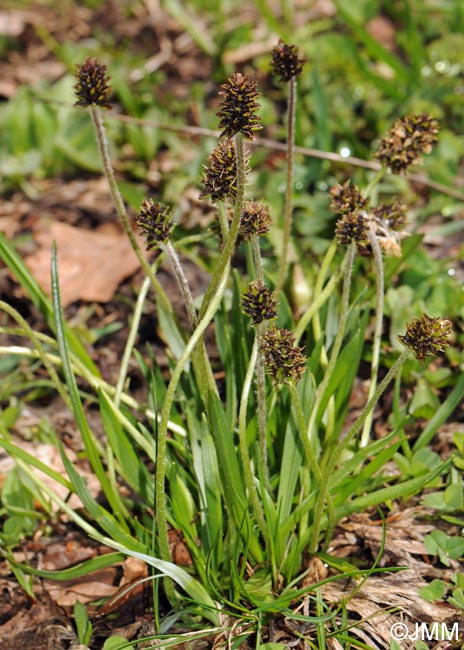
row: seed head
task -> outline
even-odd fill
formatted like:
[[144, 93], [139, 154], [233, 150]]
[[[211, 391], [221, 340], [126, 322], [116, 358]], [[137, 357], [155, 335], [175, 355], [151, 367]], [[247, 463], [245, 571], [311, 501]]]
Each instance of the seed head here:
[[254, 132], [261, 129], [259, 118], [256, 113], [259, 109], [259, 103], [255, 100], [259, 97], [259, 93], [256, 89], [257, 85], [257, 81], [251, 81], [247, 75], [237, 72], [232, 75], [225, 84], [221, 85], [222, 90], [218, 93], [223, 97], [222, 108], [217, 114], [220, 118], [219, 128], [223, 130], [221, 135], [231, 139], [235, 134], [241, 132], [247, 139], [254, 140]]
[[152, 199], [143, 201], [137, 220], [137, 224], [141, 234], [146, 238], [146, 247], [148, 251], [157, 248], [159, 244], [168, 240], [171, 235], [173, 225], [171, 220], [170, 209], [166, 206], [159, 203], [154, 203]]
[[410, 165], [420, 162], [422, 154], [430, 153], [433, 145], [437, 142], [437, 136], [439, 129], [439, 123], [424, 112], [419, 115], [408, 115], [397, 120], [381, 142], [378, 150], [375, 155], [380, 161], [382, 165], [389, 168], [395, 173], [404, 174]]
[[363, 196], [362, 192], [358, 189], [356, 185], [351, 185], [351, 181], [349, 180], [342, 184], [337, 184], [330, 189], [330, 193], [331, 201], [330, 206], [333, 211], [341, 215], [354, 213], [361, 210], [365, 210], [368, 204], [368, 199]]
[[406, 325], [406, 335], [397, 336], [401, 343], [412, 350], [415, 356], [419, 361], [423, 362], [428, 355], [436, 356], [446, 347], [450, 345], [450, 338], [452, 334], [452, 324], [448, 319], [432, 318], [424, 314], [421, 318], [413, 320]]
[[331, 199], [331, 208], [341, 216], [336, 225], [335, 231], [338, 242], [342, 245], [349, 245], [352, 241], [356, 241], [359, 245], [366, 241], [368, 225], [365, 209], [368, 203], [368, 199], [364, 197], [359, 189], [348, 180], [346, 183], [333, 186], [330, 191]]
[[406, 221], [407, 205], [397, 201], [389, 204], [381, 204], [371, 210], [375, 221], [380, 225], [394, 231], [401, 231], [405, 224]]
[[305, 60], [299, 56], [298, 48], [294, 45], [287, 45], [280, 39], [278, 43], [272, 50], [272, 66], [275, 74], [282, 83], [288, 82], [292, 77], [297, 76], [301, 73]]
[[224, 200], [228, 198], [234, 199], [236, 195], [236, 183], [237, 179], [236, 158], [236, 149], [234, 141], [230, 139], [227, 139], [219, 142], [216, 148], [208, 158], [208, 165], [204, 166], [203, 180], [204, 188], [199, 197], [204, 198], [210, 197], [214, 203]]
[[110, 78], [106, 76], [106, 70], [107, 66], [98, 63], [96, 58], [87, 58], [83, 64], [76, 66], [77, 70], [76, 74], [77, 82], [74, 87], [75, 93], [77, 100], [74, 105], [86, 107], [92, 105], [96, 105], [110, 109], [111, 105], [108, 101], [113, 89], [108, 83]]
[[254, 235], [261, 235], [266, 233], [269, 231], [271, 223], [271, 218], [268, 206], [254, 201], [247, 201], [244, 205], [242, 213], [240, 218], [239, 235], [242, 239], [247, 239]]
[[304, 349], [295, 346], [295, 339], [291, 332], [284, 328], [271, 327], [266, 333], [261, 336], [260, 343], [260, 348], [264, 357], [264, 362], [271, 377], [274, 382], [279, 384], [284, 383], [288, 384], [295, 383], [301, 378], [305, 370], [307, 360], [302, 351]]
[[273, 293], [266, 287], [262, 281], [256, 280], [249, 283], [248, 291], [242, 294], [242, 303], [243, 311], [251, 318], [254, 326], [266, 320], [274, 319], [277, 315], [277, 304]]

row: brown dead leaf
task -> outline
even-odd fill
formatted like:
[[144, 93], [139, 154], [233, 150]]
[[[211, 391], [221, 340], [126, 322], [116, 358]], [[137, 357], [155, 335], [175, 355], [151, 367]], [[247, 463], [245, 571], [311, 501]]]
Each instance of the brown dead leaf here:
[[37, 236], [39, 250], [26, 258], [25, 262], [43, 289], [51, 295], [50, 266], [52, 242], [56, 242], [58, 253], [58, 263], [61, 297], [63, 308], [78, 300], [93, 302], [110, 302], [121, 281], [134, 273], [139, 267], [139, 263], [125, 235], [117, 231], [104, 233], [81, 229], [59, 222], [54, 222], [49, 230], [40, 231]]
[[84, 547], [81, 543], [74, 540], [66, 540], [68, 541], [49, 544], [46, 548], [46, 552], [39, 559], [38, 565], [41, 570], [54, 571], [65, 569], [90, 559], [94, 557], [96, 553], [95, 549], [90, 547]]
[[112, 596], [117, 591], [117, 587], [113, 585], [117, 572], [116, 567], [109, 567], [75, 579], [58, 582], [46, 580], [43, 581], [43, 586], [52, 600], [58, 605], [62, 607], [72, 607], [77, 600], [85, 604], [103, 598], [107, 598]]

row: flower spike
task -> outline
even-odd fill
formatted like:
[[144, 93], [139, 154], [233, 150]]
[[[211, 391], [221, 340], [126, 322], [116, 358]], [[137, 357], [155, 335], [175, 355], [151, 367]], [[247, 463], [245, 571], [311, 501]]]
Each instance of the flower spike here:
[[96, 58], [87, 58], [82, 65], [77, 65], [77, 82], [74, 87], [75, 92], [77, 99], [75, 105], [80, 106], [87, 107], [91, 105], [97, 105], [101, 107], [110, 109], [111, 105], [108, 101], [112, 93], [112, 89], [109, 83], [109, 77], [106, 76], [106, 65], [99, 64]]
[[422, 154], [427, 154], [431, 152], [433, 146], [437, 141], [439, 126], [437, 120], [431, 118], [427, 113], [417, 115], [408, 115], [397, 120], [381, 142], [378, 150], [375, 155], [384, 167], [389, 167], [393, 173], [404, 174], [410, 165], [420, 162]]
[[137, 220], [137, 224], [141, 233], [146, 239], [146, 243], [147, 251], [154, 249], [161, 243], [163, 243], [169, 239], [171, 235], [173, 225], [171, 221], [171, 217], [169, 208], [159, 203], [154, 203], [152, 199], [148, 199], [142, 203]]
[[428, 355], [436, 356], [446, 347], [450, 345], [450, 338], [452, 334], [452, 324], [448, 319], [432, 318], [424, 314], [421, 318], [413, 320], [406, 325], [406, 334], [397, 336], [401, 343], [412, 350], [415, 356], [419, 361], [423, 362]]
[[298, 48], [294, 45], [287, 45], [280, 39], [278, 43], [272, 50], [272, 65], [274, 72], [282, 83], [290, 81], [292, 77], [295, 77], [301, 74], [305, 60], [299, 56]]
[[218, 127], [223, 130], [221, 135], [231, 139], [235, 134], [240, 133], [249, 140], [254, 140], [254, 132], [261, 129], [259, 118], [256, 113], [259, 109], [259, 105], [256, 100], [259, 96], [259, 92], [256, 90], [257, 82], [250, 79], [247, 75], [237, 72], [232, 75], [225, 84], [220, 85], [222, 89], [219, 93], [224, 99], [222, 103], [222, 108], [217, 114], [221, 119]]

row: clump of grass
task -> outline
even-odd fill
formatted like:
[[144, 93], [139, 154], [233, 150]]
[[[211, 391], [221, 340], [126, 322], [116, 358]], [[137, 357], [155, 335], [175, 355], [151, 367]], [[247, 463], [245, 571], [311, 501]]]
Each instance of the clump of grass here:
[[[304, 64], [295, 47], [280, 42], [273, 52], [274, 69], [289, 86], [287, 176], [281, 258], [276, 261], [278, 278], [264, 269], [260, 242], [272, 225], [268, 209], [250, 190], [247, 144], [261, 128], [257, 82], [237, 71], [221, 86], [219, 120], [221, 138], [205, 166], [201, 196], [215, 203], [222, 241], [210, 282], [199, 305], [194, 302], [177, 250], [170, 209], [149, 197], [143, 202], [136, 223], [149, 251], [156, 249], [169, 260], [184, 299], [190, 324], [182, 328], [152, 266], [140, 248], [116, 182], [107, 144], [101, 109], [109, 109], [111, 92], [105, 66], [90, 58], [77, 70], [76, 105], [85, 107], [92, 117], [104, 171], [117, 213], [146, 275], [135, 309], [117, 386], [105, 383], [66, 325], [60, 303], [58, 250], [53, 252], [52, 267], [53, 305], [49, 304], [5, 238], [0, 239], [0, 253], [50, 321], [52, 336], [35, 335], [12, 306], [0, 305], [17, 326], [2, 329], [25, 335], [31, 348], [1, 350], [40, 359], [57, 390], [73, 411], [89, 459], [109, 506], [97, 502], [59, 445], [68, 477], [64, 479], [15, 446], [3, 429], [0, 445], [15, 457], [24, 475], [86, 533], [117, 552], [75, 570], [76, 575], [130, 555], [144, 560], [153, 570], [153, 582], [161, 579], [166, 596], [176, 612], [202, 616], [218, 626], [224, 611], [260, 624], [251, 626], [259, 641], [262, 621], [276, 611], [288, 612], [291, 604], [311, 595], [320, 611], [320, 583], [307, 584], [308, 558], [328, 548], [335, 525], [344, 515], [415, 493], [447, 469], [445, 463], [416, 478], [389, 477], [386, 487], [381, 472], [372, 469], [381, 456], [384, 466], [406, 440], [399, 430], [372, 442], [370, 432], [374, 407], [406, 361], [414, 355], [419, 361], [442, 352], [451, 341], [451, 323], [445, 318], [423, 316], [408, 323], [399, 339], [405, 348], [378, 383], [385, 286], [384, 255], [401, 253], [397, 231], [404, 221], [403, 207], [369, 206], [383, 172], [375, 176], [364, 191], [350, 182], [331, 190], [332, 208], [339, 215], [332, 242], [321, 264], [312, 303], [299, 318], [293, 315], [284, 286], [292, 229], [294, 114], [296, 107], [296, 78]], [[379, 149], [379, 157], [393, 172], [402, 172], [435, 142], [437, 126], [433, 119], [408, 117], [389, 134]], [[169, 331], [165, 341], [182, 341], [180, 351], [168, 350], [172, 360], [167, 384], [153, 359], [144, 359], [133, 343], [150, 286]], [[355, 422], [344, 432], [349, 397], [364, 348], [372, 306], [374, 319], [369, 398]], [[360, 252], [372, 260], [375, 287], [367, 297], [352, 296], [353, 272]], [[147, 382], [147, 403], [136, 402], [124, 385], [129, 358], [135, 356]], [[84, 503], [84, 514], [76, 513], [31, 470], [34, 466], [68, 487]], [[78, 378], [98, 403], [106, 438], [103, 443], [95, 439], [86, 416]], [[225, 381], [220, 387], [203, 336], [213, 320]], [[169, 541], [170, 530], [179, 531], [190, 555], [190, 568], [175, 565]], [[233, 266], [238, 243], [248, 250], [246, 271]], [[19, 573], [47, 574], [16, 564], [9, 546], [2, 551]], [[123, 481], [129, 488], [133, 498], [122, 496], [117, 487]], [[159, 598], [155, 598], [155, 619], [160, 622]], [[320, 334], [316, 341], [310, 331], [313, 323]], [[322, 332], [336, 332], [332, 340]]]

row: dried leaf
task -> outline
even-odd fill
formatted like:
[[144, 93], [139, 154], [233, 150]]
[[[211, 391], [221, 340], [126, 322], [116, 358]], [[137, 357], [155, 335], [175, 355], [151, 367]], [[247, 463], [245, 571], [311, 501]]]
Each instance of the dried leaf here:
[[64, 307], [78, 300], [93, 302], [110, 302], [121, 281], [134, 273], [139, 267], [139, 263], [125, 235], [119, 232], [104, 233], [81, 229], [56, 221], [48, 231], [40, 231], [36, 237], [40, 247], [37, 252], [25, 259], [26, 263], [42, 288], [50, 295], [50, 265], [52, 242], [56, 241], [58, 253], [59, 277], [62, 303]]

